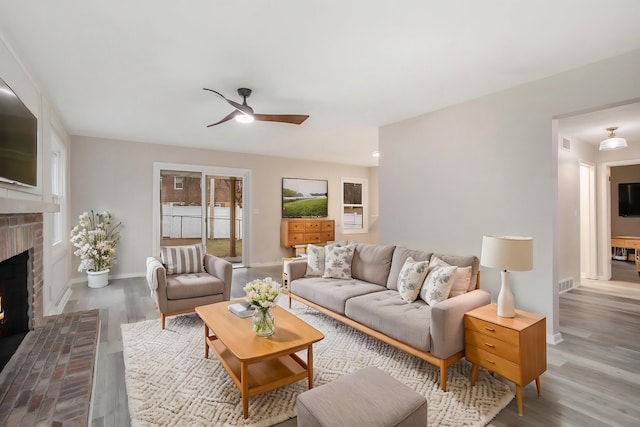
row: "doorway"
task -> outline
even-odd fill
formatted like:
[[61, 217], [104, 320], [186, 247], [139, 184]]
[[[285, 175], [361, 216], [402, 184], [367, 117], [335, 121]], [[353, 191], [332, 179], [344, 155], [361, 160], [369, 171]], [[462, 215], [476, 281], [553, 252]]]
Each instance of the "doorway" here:
[[154, 163], [154, 211], [153, 215], [154, 233], [153, 253], [159, 253], [161, 246], [177, 246], [201, 243], [205, 245], [207, 253], [226, 259], [237, 267], [249, 265], [248, 252], [242, 249], [248, 247], [249, 216], [242, 214], [248, 208], [250, 181], [250, 172], [246, 170], [175, 164]]
[[595, 166], [592, 164], [581, 162], [579, 166], [580, 174], [580, 277], [583, 279], [597, 279], [597, 261], [596, 216]]

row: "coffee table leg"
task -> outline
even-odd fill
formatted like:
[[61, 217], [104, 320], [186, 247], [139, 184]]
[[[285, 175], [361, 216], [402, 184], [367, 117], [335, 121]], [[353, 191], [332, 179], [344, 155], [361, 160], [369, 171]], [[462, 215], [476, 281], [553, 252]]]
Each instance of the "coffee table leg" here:
[[308, 387], [309, 389], [313, 388], [313, 354], [312, 347], [311, 343], [308, 347], [307, 356], [307, 360], [308, 382]]
[[241, 375], [240, 380], [242, 389], [241, 390], [244, 420], [248, 418], [248, 388], [249, 383], [248, 374], [248, 365], [245, 363], [241, 363]]
[[205, 359], [207, 359], [209, 355], [209, 348], [207, 340], [208, 340], [208, 327], [205, 323], [204, 326], [204, 336], [205, 354]]

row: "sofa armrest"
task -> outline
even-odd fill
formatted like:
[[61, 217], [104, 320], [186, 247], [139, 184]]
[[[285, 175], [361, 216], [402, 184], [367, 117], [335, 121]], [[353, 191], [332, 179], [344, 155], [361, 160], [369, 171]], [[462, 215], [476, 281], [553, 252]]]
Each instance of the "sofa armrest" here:
[[491, 301], [489, 292], [479, 289], [477, 289], [443, 301], [433, 306], [431, 312], [431, 339], [432, 341], [431, 352], [434, 356], [445, 359], [452, 355], [464, 350], [464, 314], [473, 309], [489, 304]]
[[232, 281], [232, 264], [224, 259], [209, 254], [205, 254], [204, 259], [204, 263], [205, 271], [211, 275], [223, 281], [225, 285], [224, 287], [223, 298], [226, 301], [230, 300], [230, 296]]
[[297, 279], [305, 277], [307, 265], [307, 260], [303, 258], [299, 260], [293, 260], [287, 263], [285, 267], [285, 272], [287, 275], [289, 283]]

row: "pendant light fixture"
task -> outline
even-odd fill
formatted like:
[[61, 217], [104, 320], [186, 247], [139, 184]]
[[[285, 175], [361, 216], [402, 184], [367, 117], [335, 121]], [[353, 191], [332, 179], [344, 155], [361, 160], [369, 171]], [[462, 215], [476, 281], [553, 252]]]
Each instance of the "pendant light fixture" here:
[[617, 127], [610, 127], [606, 129], [609, 133], [608, 138], [602, 141], [599, 146], [599, 150], [602, 151], [620, 149], [628, 147], [627, 142], [624, 138], [616, 137], [615, 131], [619, 128]]

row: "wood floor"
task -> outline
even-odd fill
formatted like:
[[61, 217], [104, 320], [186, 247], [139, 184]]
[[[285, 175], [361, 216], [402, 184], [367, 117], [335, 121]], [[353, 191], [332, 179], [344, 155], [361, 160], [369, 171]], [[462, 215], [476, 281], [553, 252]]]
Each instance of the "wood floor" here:
[[[560, 329], [565, 342], [547, 347], [548, 369], [542, 377], [542, 397], [537, 397], [535, 384], [531, 384], [523, 389], [524, 416], [518, 417], [515, 399], [491, 422], [494, 427], [513, 426], [640, 426], [640, 284], [588, 281], [581, 287], [562, 294], [560, 298]], [[96, 308], [100, 309], [101, 325], [92, 419], [92, 426], [129, 426], [120, 324], [150, 319], [159, 319], [151, 298], [144, 278], [111, 280], [110, 286], [100, 289], [90, 289], [82, 284], [73, 285], [72, 296], [64, 312]], [[235, 269], [231, 297], [242, 297], [242, 286], [249, 280], [269, 276], [280, 279], [280, 267], [259, 269]], [[295, 420], [288, 420], [278, 426], [295, 426]]]

